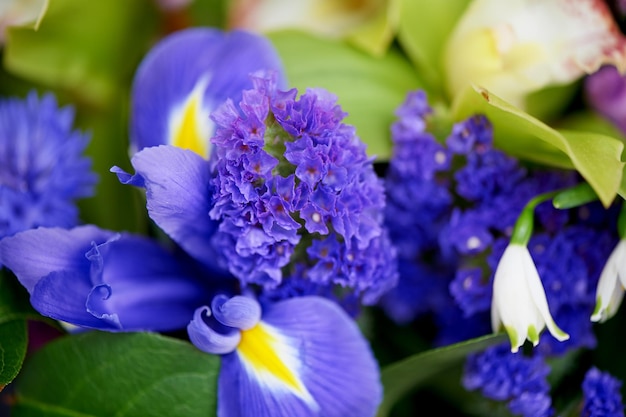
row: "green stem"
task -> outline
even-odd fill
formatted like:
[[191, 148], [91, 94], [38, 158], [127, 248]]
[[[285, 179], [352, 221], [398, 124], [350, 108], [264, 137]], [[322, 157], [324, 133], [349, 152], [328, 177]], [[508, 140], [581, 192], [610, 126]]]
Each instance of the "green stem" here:
[[517, 220], [511, 238], [511, 243], [527, 246], [531, 236], [532, 236], [534, 225], [534, 211], [537, 205], [551, 199], [563, 190], [558, 190], [538, 195], [536, 196], [527, 203]]

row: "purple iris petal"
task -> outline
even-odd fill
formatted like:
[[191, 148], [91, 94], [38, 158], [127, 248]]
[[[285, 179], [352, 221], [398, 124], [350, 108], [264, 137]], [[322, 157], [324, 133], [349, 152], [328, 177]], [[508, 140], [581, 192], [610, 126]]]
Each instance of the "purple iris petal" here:
[[241, 340], [240, 332], [235, 330], [228, 333], [221, 333], [213, 329], [204, 319], [205, 315], [211, 314], [209, 308], [205, 306], [197, 309], [193, 317], [187, 328], [188, 333], [191, 341], [197, 348], [205, 352], [213, 354], [226, 354], [234, 351]]
[[[281, 70], [282, 65], [276, 52], [269, 41], [262, 37], [241, 31], [224, 32], [209, 28], [191, 28], [172, 34], [155, 46], [142, 62], [136, 74], [133, 86], [132, 99], [131, 142], [136, 151], [146, 147], [168, 143], [169, 128], [168, 123], [172, 111], [183, 103], [196, 87], [204, 80], [203, 104], [207, 107], [207, 121], [209, 113], [228, 98], [233, 98], [237, 103], [241, 98], [242, 90], [253, 87], [248, 74], [261, 70]], [[206, 137], [207, 145], [210, 137]]]
[[208, 288], [196, 279], [196, 271], [189, 268], [170, 253], [155, 243], [143, 237], [104, 231], [90, 225], [67, 230], [63, 229], [36, 229], [23, 232], [0, 241], [0, 258], [6, 266], [12, 270], [31, 294], [31, 303], [41, 314], [76, 325], [104, 330], [169, 330], [182, 327], [188, 322], [194, 311], [207, 297]]
[[69, 232], [59, 228], [41, 228], [36, 231], [26, 231], [14, 236], [5, 238], [0, 241], [0, 263], [11, 269], [18, 278], [21, 284], [32, 294], [35, 286], [40, 279], [55, 271], [85, 270], [89, 268], [91, 262], [85, 257], [85, 253], [90, 247], [90, 241], [103, 242], [113, 237], [116, 233], [99, 229], [94, 226], [82, 226], [73, 229]]
[[277, 384], [262, 372], [254, 372], [255, 366], [263, 366], [256, 363], [251, 365], [240, 350], [224, 356], [220, 373], [218, 397], [218, 415], [223, 417], [238, 416], [269, 416], [284, 415], [341, 417], [346, 416], [374, 416], [382, 395], [377, 364], [366, 341], [355, 324], [337, 304], [320, 297], [298, 297], [265, 306], [262, 323], [274, 336], [276, 354], [288, 367], [302, 385], [304, 393], [293, 392], [287, 385]]
[[145, 183], [148, 213], [155, 223], [192, 256], [207, 265], [212, 265], [216, 257], [209, 241], [218, 224], [210, 219], [208, 213], [212, 206], [210, 187], [209, 182], [210, 174], [208, 162], [193, 152], [170, 146], [157, 146], [159, 147], [146, 148], [139, 152], [130, 160], [137, 173], [133, 176], [118, 174], [118, 178], [129, 184]]
[[241, 296], [228, 297], [224, 295], [219, 295], [214, 298], [211, 306], [213, 314], [218, 321], [224, 325], [244, 330], [247, 330], [255, 326], [261, 318], [261, 309], [259, 303], [255, 300], [249, 297]]

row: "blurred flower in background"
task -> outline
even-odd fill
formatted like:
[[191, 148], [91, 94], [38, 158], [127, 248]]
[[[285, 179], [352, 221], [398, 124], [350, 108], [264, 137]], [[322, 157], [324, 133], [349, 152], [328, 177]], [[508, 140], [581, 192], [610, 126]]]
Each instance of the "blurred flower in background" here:
[[470, 83], [479, 85], [522, 109], [526, 107], [525, 99], [530, 94], [546, 87], [567, 84], [596, 71], [603, 64], [615, 65], [622, 74], [626, 69], [626, 39], [620, 32], [606, 4], [600, 0], [569, 1], [565, 0], [517, 0], [504, 3], [496, 0], [478, 0], [472, 2], [456, 25], [446, 44], [445, 63], [448, 93], [453, 97]]
[[91, 171], [91, 160], [83, 154], [89, 142], [89, 136], [73, 128], [74, 111], [72, 107], [59, 108], [53, 94], [47, 94], [41, 97], [33, 90], [25, 99], [13, 98], [5, 98], [0, 101], [0, 239], [21, 231], [42, 226], [57, 226], [69, 228], [79, 223], [77, 200], [91, 196], [97, 181], [97, 175]]
[[47, 9], [49, 0], [3, 0], [0, 4], [0, 45], [4, 43], [6, 35], [6, 29], [10, 26], [21, 26], [27, 24], [32, 24], [35, 29], [38, 27]]

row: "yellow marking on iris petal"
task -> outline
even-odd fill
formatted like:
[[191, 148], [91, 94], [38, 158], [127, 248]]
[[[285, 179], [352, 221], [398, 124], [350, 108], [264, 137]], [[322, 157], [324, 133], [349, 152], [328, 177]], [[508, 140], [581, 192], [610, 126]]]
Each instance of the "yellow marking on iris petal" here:
[[269, 332], [268, 332], [261, 322], [251, 329], [241, 331], [241, 341], [237, 349], [239, 353], [257, 372], [262, 373], [266, 372], [272, 375], [291, 388], [301, 393], [305, 390], [302, 384], [295, 374], [293, 373], [277, 354], [275, 347], [278, 343], [275, 337]]
[[198, 115], [200, 110], [199, 95], [194, 93], [185, 105], [179, 125], [175, 131], [173, 137], [171, 144], [178, 147], [191, 150], [207, 159], [207, 138], [202, 138], [198, 121]]

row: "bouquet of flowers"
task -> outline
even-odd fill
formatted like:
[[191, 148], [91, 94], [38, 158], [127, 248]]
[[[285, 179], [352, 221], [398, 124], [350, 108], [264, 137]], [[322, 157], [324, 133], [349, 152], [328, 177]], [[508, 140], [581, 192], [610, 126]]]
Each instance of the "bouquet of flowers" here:
[[622, 360], [624, 309], [620, 307], [626, 284], [626, 193], [623, 152], [626, 135], [626, 3], [620, 0], [452, 0], [437, 3], [418, 0], [317, 1], [171, 0], [7, 0], [0, 10], [0, 416], [238, 416], [403, 417], [426, 413], [472, 416], [624, 416], [626, 361]]

